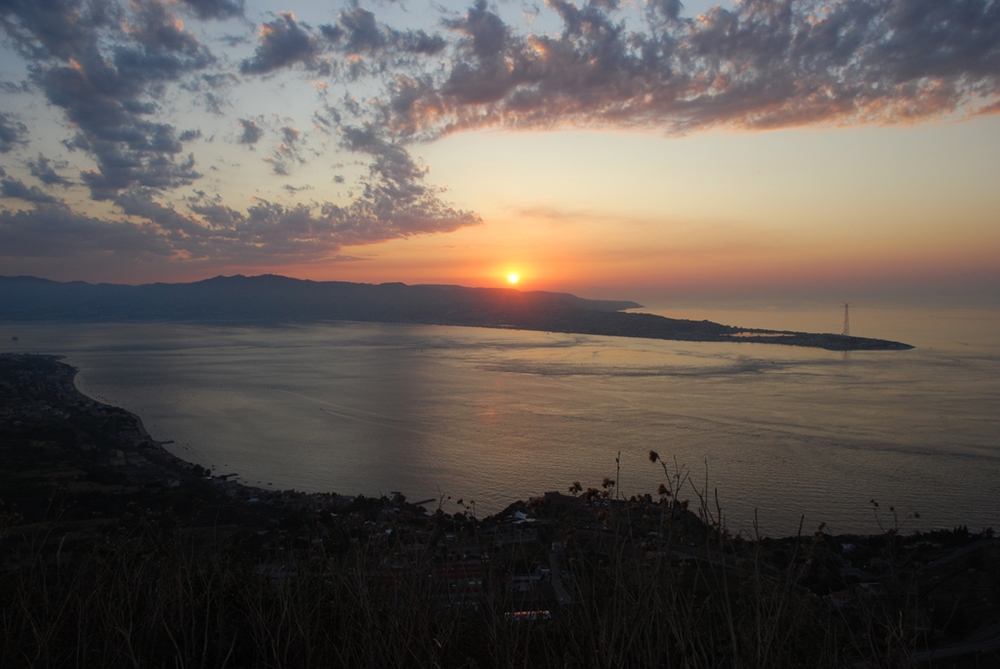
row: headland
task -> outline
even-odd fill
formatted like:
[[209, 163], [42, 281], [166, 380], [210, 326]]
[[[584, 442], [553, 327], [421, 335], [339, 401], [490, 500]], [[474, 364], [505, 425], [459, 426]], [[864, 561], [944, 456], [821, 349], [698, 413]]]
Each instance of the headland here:
[[748, 342], [823, 348], [836, 351], [905, 350], [914, 347], [899, 342], [842, 335], [749, 329], [702, 320], [676, 319], [648, 313], [632, 313], [642, 305], [626, 300], [589, 300], [566, 293], [438, 285], [370, 284], [307, 281], [271, 275], [247, 277], [237, 275], [190, 283], [129, 285], [62, 283], [31, 277], [0, 277], [0, 312], [6, 320], [55, 320], [77, 322], [185, 321], [219, 324], [268, 324], [347, 321], [467, 326], [684, 341], [744, 343]]

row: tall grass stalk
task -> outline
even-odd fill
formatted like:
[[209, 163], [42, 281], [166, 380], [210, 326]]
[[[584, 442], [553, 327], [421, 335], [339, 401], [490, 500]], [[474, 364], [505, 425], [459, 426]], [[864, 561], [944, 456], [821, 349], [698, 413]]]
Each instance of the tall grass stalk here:
[[[827, 539], [821, 531], [810, 537], [798, 536], [786, 569], [778, 570], [767, 561], [757, 526], [749, 540], [729, 535], [718, 496], [705, 485], [696, 488], [684, 466], [668, 467], [651, 452], [651, 460], [663, 466], [665, 478], [659, 497], [622, 498], [616, 480], [574, 499], [574, 512], [549, 512], [539, 503], [538, 541], [504, 543], [478, 523], [467, 522], [466, 542], [480, 558], [482, 585], [463, 594], [434, 579], [435, 566], [442, 558], [437, 541], [416, 544], [397, 532], [374, 531], [352, 544], [308, 534], [294, 546], [276, 544], [264, 552], [244, 552], [226, 536], [210, 541], [178, 528], [165, 536], [143, 519], [90, 545], [79, 542], [70, 549], [44, 536], [5, 535], [0, 591], [0, 667], [200, 668], [429, 667], [693, 668], [839, 667], [864, 657], [874, 666], [902, 666], [913, 651], [897, 609], [870, 604], [860, 635], [802, 586], [801, 579]], [[525, 601], [510, 585], [516, 570], [532, 564], [549, 566], [556, 573]], [[526, 602], [544, 602], [546, 610], [514, 615]], [[548, 594], [558, 577], [569, 600]], [[688, 495], [697, 500], [697, 514], [689, 510]]]

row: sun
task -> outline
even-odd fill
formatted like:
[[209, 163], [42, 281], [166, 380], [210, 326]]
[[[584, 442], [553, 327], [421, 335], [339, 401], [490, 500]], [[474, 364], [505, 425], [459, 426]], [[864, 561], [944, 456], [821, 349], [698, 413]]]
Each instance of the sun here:
[[520, 279], [519, 274], [515, 272], [510, 272], [507, 277], [508, 282], [512, 285], [514, 285], [518, 283]]

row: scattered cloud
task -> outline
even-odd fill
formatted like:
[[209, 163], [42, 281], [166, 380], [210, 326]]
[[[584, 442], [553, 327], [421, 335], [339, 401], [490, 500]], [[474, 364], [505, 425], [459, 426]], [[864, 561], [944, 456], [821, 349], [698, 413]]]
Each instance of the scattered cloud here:
[[28, 129], [25, 124], [17, 120], [11, 115], [0, 112], [0, 153], [9, 153], [15, 146], [27, 144], [27, 135]]
[[191, 72], [203, 69], [214, 61], [211, 55], [160, 2], [146, 1], [119, 5], [112, 3], [45, 3], [23, 2], [8, 3], [0, 12], [3, 29], [16, 47], [32, 60], [31, 78], [53, 106], [62, 109], [77, 133], [65, 143], [69, 148], [84, 150], [96, 159], [98, 167], [81, 175], [95, 199], [111, 199], [119, 191], [134, 184], [168, 189], [189, 183], [197, 177], [192, 156], [177, 158], [183, 151], [172, 124], [150, 119], [159, 111], [158, 99], [163, 96], [163, 86]]
[[890, 123], [938, 117], [979, 101], [993, 102], [1000, 93], [1000, 3], [989, 0], [846, 0], [831, 3], [747, 0], [730, 9], [717, 6], [698, 18], [680, 18], [680, 4], [669, 0], [653, 3], [643, 30], [629, 30], [613, 3], [590, 3], [580, 7], [564, 0], [550, 0], [548, 5], [562, 20], [563, 33], [520, 35], [480, 0], [462, 16], [445, 23], [456, 35], [448, 68], [413, 79], [398, 79], [378, 109], [396, 131], [423, 138], [479, 127], [649, 127], [674, 132], [721, 125], [757, 130], [820, 123]]
[[239, 83], [239, 78], [231, 73], [204, 72], [197, 76], [180, 81], [178, 85], [181, 89], [198, 94], [201, 104], [211, 113], [221, 116], [231, 104], [227, 97], [227, 90]]
[[[0, 111], [0, 154], [45, 150], [1, 175], [0, 195], [31, 204], [30, 210], [0, 210], [1, 253], [45, 254], [42, 237], [51, 236], [54, 256], [75, 244], [119, 256], [266, 263], [268, 259], [333, 257], [344, 246], [446, 231], [480, 223], [479, 215], [449, 205], [443, 188], [428, 183], [428, 167], [411, 153], [422, 142], [476, 128], [608, 128], [680, 133], [715, 127], [753, 130], [818, 125], [912, 122], [955, 114], [1000, 114], [1000, 1], [991, 0], [746, 0], [689, 18], [680, 0], [652, 0], [639, 4], [611, 0], [523, 2], [524, 22], [482, 0], [456, 12], [442, 7], [423, 29], [399, 28], [380, 20], [403, 9], [380, 4], [380, 15], [354, 1], [346, 3], [333, 21], [314, 27], [289, 11], [267, 15], [254, 36], [243, 0], [11, 0], [0, 4], [0, 25], [8, 52], [21, 55], [23, 84], [1, 84], [4, 91], [35, 97], [60, 119], [68, 160], [53, 160], [54, 151], [21, 106]], [[257, 148], [267, 131], [271, 183], [254, 184], [241, 203], [218, 196], [186, 199], [192, 186], [233, 196], [219, 158], [203, 178], [196, 153], [223, 144]], [[54, 187], [98, 201], [112, 214], [105, 218], [75, 212], [46, 191]], [[350, 155], [361, 163], [360, 178], [320, 168], [312, 156], [325, 152]], [[328, 186], [347, 194], [343, 201], [282, 202]], [[189, 108], [221, 116], [199, 124], [184, 117]], [[309, 156], [312, 166], [296, 170], [296, 187], [283, 179]], [[285, 109], [292, 100], [312, 100], [310, 108]]]
[[[187, 201], [188, 214], [157, 200], [155, 189], [134, 188], [118, 195], [114, 201], [124, 217], [95, 218], [78, 213], [37, 189], [10, 178], [0, 179], [3, 194], [36, 203], [34, 211], [0, 212], [0, 257], [58, 257], [78, 241], [91, 250], [100, 247], [108, 252], [136, 258], [141, 255], [167, 257], [190, 262], [236, 263], [246, 265], [265, 264], [278, 260], [306, 260], [333, 257], [344, 246], [373, 243], [415, 235], [449, 231], [480, 222], [475, 214], [450, 208], [439, 200], [437, 190], [419, 184], [425, 172], [411, 165], [407, 153], [399, 153], [374, 141], [368, 149], [388, 156], [388, 164], [374, 172], [363, 194], [344, 207], [327, 201], [285, 205], [260, 198], [243, 212], [200, 194]], [[51, 240], [51, 254], [46, 253], [42, 238]], [[305, 188], [288, 188], [291, 195]]]
[[60, 258], [96, 255], [103, 258], [119, 258], [134, 259], [146, 256], [169, 257], [173, 251], [151, 224], [137, 224], [122, 220], [94, 217], [78, 213], [61, 204], [38, 205], [33, 209], [14, 212], [7, 210], [0, 211], [0, 256], [11, 258]]
[[242, 16], [244, 11], [244, 4], [243, 0], [236, 1], [230, 0], [183, 0], [183, 3], [189, 7], [199, 19], [225, 19]]
[[245, 74], [266, 74], [278, 69], [300, 63], [311, 69], [317, 67], [316, 59], [322, 51], [322, 45], [319, 39], [313, 35], [309, 26], [299, 24], [291, 12], [282, 12], [276, 19], [263, 25], [259, 32], [259, 42], [252, 58], [243, 60], [240, 65], [240, 71]]
[[55, 171], [55, 167], [66, 170], [69, 166], [68, 162], [62, 161], [56, 162], [47, 158], [40, 152], [37, 159], [28, 161], [30, 173], [46, 185], [57, 185], [68, 187], [74, 183]]
[[[346, 79], [353, 81], [372, 73], [381, 74], [389, 65], [384, 59], [399, 56], [431, 56], [441, 53], [447, 46], [446, 39], [439, 35], [432, 35], [423, 30], [397, 30], [379, 23], [372, 12], [355, 3], [340, 13], [336, 24], [322, 24], [315, 31], [312, 26], [297, 20], [292, 12], [282, 12], [273, 20], [263, 25], [258, 33], [258, 44], [252, 57], [240, 61], [240, 70], [242, 74], [261, 75], [299, 65], [322, 76], [336, 77], [338, 68], [346, 73]], [[369, 68], [360, 57], [367, 57], [377, 64], [374, 68]], [[403, 67], [404, 63], [401, 59], [395, 66]]]
[[252, 146], [258, 142], [263, 137], [263, 131], [255, 121], [248, 119], [240, 119], [239, 124], [243, 130], [237, 141], [238, 143]]
[[3, 197], [19, 199], [27, 202], [38, 203], [56, 204], [60, 201], [35, 186], [28, 186], [18, 179], [10, 177], [4, 177], [0, 179], [0, 193]]
[[354, 6], [351, 10], [342, 12], [339, 18], [339, 22], [346, 37], [344, 49], [347, 53], [353, 54], [378, 51], [386, 45], [387, 39], [378, 26], [373, 13], [358, 6]]
[[305, 164], [305, 159], [300, 155], [301, 131], [291, 126], [284, 126], [279, 129], [283, 142], [273, 149], [271, 155], [264, 158], [265, 162], [270, 164], [274, 173], [279, 175], [288, 176], [290, 167], [294, 164]]

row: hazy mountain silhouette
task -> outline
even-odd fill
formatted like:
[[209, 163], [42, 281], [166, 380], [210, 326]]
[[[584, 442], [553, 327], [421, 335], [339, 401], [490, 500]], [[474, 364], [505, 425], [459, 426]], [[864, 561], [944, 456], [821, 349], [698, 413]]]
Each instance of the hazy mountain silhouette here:
[[[705, 341], [733, 341], [732, 336], [744, 330], [712, 322], [675, 319], [649, 314], [623, 312], [642, 305], [628, 301], [591, 300], [563, 293], [494, 288], [471, 288], [447, 285], [365, 284], [342, 282], [317, 282], [272, 275], [249, 277], [239, 275], [186, 283], [158, 283], [135, 286], [115, 284], [66, 283], [31, 277], [0, 277], [0, 320], [59, 320], [97, 322], [138, 321], [180, 321], [271, 324], [334, 321], [355, 321], [495, 327], [586, 334]], [[905, 344], [837, 335], [786, 333], [781, 337], [760, 337], [756, 341], [839, 349], [878, 348], [910, 348]]]

